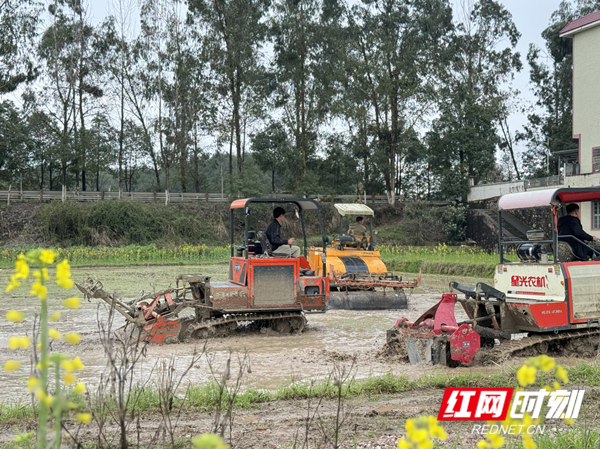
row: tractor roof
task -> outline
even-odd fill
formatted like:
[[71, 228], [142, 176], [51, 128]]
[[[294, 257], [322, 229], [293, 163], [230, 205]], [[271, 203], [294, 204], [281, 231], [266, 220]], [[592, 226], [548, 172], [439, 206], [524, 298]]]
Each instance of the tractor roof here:
[[350, 215], [361, 215], [374, 216], [374, 211], [369, 207], [363, 204], [353, 203], [345, 203], [341, 204], [336, 204], [334, 205], [337, 210], [341, 216]]
[[240, 199], [236, 200], [231, 203], [230, 208], [231, 209], [245, 208], [247, 204], [254, 203], [292, 203], [296, 205], [301, 210], [319, 210], [319, 206], [318, 202], [312, 199], [308, 198], [247, 198], [245, 199]]
[[566, 188], [538, 190], [514, 193], [503, 195], [498, 201], [498, 210], [505, 210], [555, 206], [563, 203], [582, 202], [600, 200], [600, 187], [587, 187], [585, 188]]

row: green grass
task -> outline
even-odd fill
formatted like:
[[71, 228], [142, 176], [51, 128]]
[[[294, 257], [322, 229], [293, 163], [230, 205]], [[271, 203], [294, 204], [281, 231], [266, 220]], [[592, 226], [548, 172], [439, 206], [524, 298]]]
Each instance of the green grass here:
[[[121, 247], [85, 247], [53, 248], [59, 255], [59, 261], [66, 257], [72, 266], [106, 265], [117, 266], [156, 264], [166, 265], [173, 264], [191, 264], [225, 262], [229, 259], [230, 253], [229, 247], [208, 247], [204, 245], [183, 245], [166, 248], [160, 248], [155, 245], [140, 246], [136, 245]], [[13, 266], [18, 254], [25, 252], [32, 248], [2, 248], [0, 252], [0, 267], [4, 268]]]
[[[227, 246], [209, 247], [205, 245], [182, 245], [162, 248], [153, 244], [144, 246], [134, 245], [119, 247], [95, 247], [77, 246], [66, 248], [54, 248], [59, 254], [59, 259], [67, 258], [72, 266], [127, 266], [152, 264], [169, 265], [182, 265], [212, 263], [224, 263], [228, 261], [231, 249]], [[382, 245], [380, 249], [382, 259], [390, 271], [416, 273], [421, 269], [423, 273], [449, 275], [475, 276], [491, 277], [495, 266], [498, 261], [498, 256], [475, 247], [452, 247], [440, 245], [434, 247], [388, 246]], [[32, 248], [1, 248], [0, 253], [0, 268], [7, 268], [13, 266], [17, 255]]]

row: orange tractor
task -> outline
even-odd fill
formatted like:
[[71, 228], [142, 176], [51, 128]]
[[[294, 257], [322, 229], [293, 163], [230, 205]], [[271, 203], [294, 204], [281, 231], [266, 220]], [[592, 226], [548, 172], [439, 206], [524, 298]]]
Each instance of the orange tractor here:
[[[102, 299], [124, 316], [128, 323], [143, 329], [143, 338], [158, 344], [171, 343], [188, 339], [227, 335], [242, 325], [253, 324], [261, 328], [269, 328], [280, 333], [301, 332], [306, 324], [305, 312], [324, 312], [329, 295], [329, 279], [324, 265], [322, 275], [315, 275], [304, 256], [297, 259], [272, 256], [261, 244], [257, 233], [249, 228], [248, 219], [252, 205], [258, 203], [280, 204], [287, 203], [294, 205], [302, 226], [305, 256], [307, 251], [303, 214], [306, 211], [317, 214], [324, 252], [328, 237], [324, 236], [320, 204], [312, 199], [288, 199], [253, 198], [236, 200], [230, 205], [231, 239], [231, 251], [227, 281], [212, 281], [210, 277], [199, 274], [179, 275], [176, 279], [176, 286], [129, 301], [124, 301], [105, 291], [102, 284], [94, 278], [89, 278], [86, 282], [76, 285], [86, 297]], [[234, 240], [236, 221], [243, 215], [243, 241], [236, 244]]]

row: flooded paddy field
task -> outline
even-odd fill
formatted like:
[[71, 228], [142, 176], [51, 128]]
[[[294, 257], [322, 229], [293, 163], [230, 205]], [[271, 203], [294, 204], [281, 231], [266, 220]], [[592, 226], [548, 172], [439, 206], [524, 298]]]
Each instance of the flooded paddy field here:
[[[335, 364], [348, 366], [355, 360], [356, 379], [392, 374], [413, 380], [429, 375], [492, 374], [522, 364], [523, 358], [511, 360], [500, 365], [451, 368], [409, 364], [396, 357], [382, 356], [380, 352], [385, 342], [386, 331], [403, 315], [412, 321], [440, 300], [442, 293], [449, 292], [448, 282], [455, 281], [471, 286], [482, 279], [424, 275], [418, 288], [408, 293], [408, 309], [383, 311], [347, 311], [339, 310], [307, 315], [308, 323], [302, 334], [282, 335], [271, 333], [263, 334], [255, 330], [241, 330], [228, 337], [159, 346], [149, 344], [146, 355], [136, 368], [135, 377], [142, 383], [154, 383], [160, 361], [174, 359], [176, 370], [182, 373], [196, 351], [206, 351], [189, 372], [181, 387], [206, 384], [222, 374], [231, 356], [231, 372], [237, 372], [239, 358], [248, 353], [249, 363], [241, 379], [241, 389], [274, 389], [291, 383], [328, 378]], [[435, 389], [421, 392], [410, 391], [398, 395], [356, 399], [349, 401], [356, 440], [361, 444], [340, 447], [393, 447], [402, 431], [401, 420], [423, 413], [437, 414], [444, 389]], [[53, 342], [53, 350], [80, 357], [86, 368], [77, 374], [92, 392], [106, 370], [107, 361], [100, 341], [99, 324], [107, 322], [108, 308], [97, 300], [83, 301], [80, 309], [70, 310], [61, 305], [63, 300], [80, 294], [76, 287], [67, 291], [54, 286], [49, 289], [48, 301], [50, 312], [62, 311], [61, 319], [52, 325], [60, 332], [79, 332], [83, 338], [78, 345], [72, 346], [61, 340]], [[106, 290], [128, 299], [137, 298], [143, 289], [147, 293], [174, 286], [176, 275], [199, 273], [212, 276], [215, 281], [226, 280], [226, 265], [203, 265], [199, 266], [153, 266], [72, 268], [72, 279], [81, 283], [91, 273], [103, 282]], [[237, 412], [236, 434], [245, 441], [237, 447], [290, 447], [290, 438], [301, 430], [306, 413], [306, 402], [297, 400], [261, 404], [254, 409]], [[4, 294], [0, 307], [2, 318], [11, 308], [27, 312], [27, 319], [19, 325], [0, 319], [0, 352], [3, 362], [9, 358], [19, 360], [23, 366], [19, 371], [0, 373], [4, 388], [0, 390], [0, 404], [28, 400], [25, 386], [30, 366], [29, 350], [9, 351], [8, 338], [14, 335], [32, 335], [33, 314], [39, 309], [39, 300], [29, 294], [29, 288], [24, 286], [17, 290]], [[210, 429], [213, 418], [209, 413], [196, 413], [182, 416], [178, 437], [185, 439]], [[321, 417], [333, 416], [336, 412], [335, 401], [325, 400], [322, 405]], [[150, 434], [160, 418], [150, 413], [140, 425]], [[3, 291], [13, 270], [0, 270], [0, 283]], [[114, 324], [115, 329], [125, 324], [125, 319], [117, 314]], [[567, 366], [579, 363], [580, 359], [564, 359], [559, 362]], [[465, 319], [464, 311], [457, 305], [457, 320]], [[455, 447], [474, 447], [474, 441], [467, 438], [468, 444]], [[413, 279], [415, 274], [403, 274], [404, 279]], [[464, 433], [459, 424], [454, 435]]]
[[[307, 314], [308, 324], [303, 333], [286, 335], [264, 334], [250, 330], [239, 330], [229, 337], [160, 346], [151, 344], [137, 372], [140, 380], [155, 368], [160, 359], [175, 357], [177, 367], [186, 366], [195, 351], [206, 350], [206, 354], [189, 373], [189, 381], [195, 384], [203, 384], [212, 380], [210, 363], [214, 372], [222, 370], [230, 353], [249, 353], [250, 371], [244, 375], [243, 384], [245, 388], [272, 389], [291, 382], [322, 378], [328, 375], [335, 362], [348, 361], [356, 357], [357, 377], [377, 376], [391, 373], [414, 378], [433, 371], [431, 366], [413, 366], [393, 359], [380, 357], [379, 353], [385, 342], [385, 333], [401, 315], [413, 320], [439, 300], [441, 292], [448, 291], [449, 276], [424, 276], [419, 288], [409, 294], [408, 310], [370, 311], [350, 311], [338, 310], [315, 314]], [[52, 325], [60, 332], [79, 332], [83, 338], [77, 346], [71, 346], [63, 341], [53, 342], [53, 349], [73, 355], [79, 355], [86, 367], [80, 374], [81, 379], [93, 386], [105, 368], [106, 362], [99, 338], [99, 322], [106, 322], [108, 310], [100, 300], [82, 301], [81, 309], [71, 310], [62, 306], [62, 300], [80, 293], [75, 287], [67, 291], [54, 286], [49, 289], [48, 301], [51, 312], [58, 310], [62, 312], [61, 319]], [[114, 267], [72, 268], [72, 278], [80, 283], [91, 273], [104, 283], [105, 289], [124, 298], [135, 298], [143, 290], [147, 292], [157, 291], [174, 284], [175, 277], [182, 273], [200, 273], [213, 276], [213, 280], [225, 280], [226, 267], [222, 265], [204, 265], [199, 267], [187, 266]], [[15, 392], [24, 391], [23, 386], [29, 360], [29, 351], [10, 351], [7, 346], [8, 338], [13, 335], [31, 335], [34, 313], [39, 307], [39, 300], [28, 294], [28, 287], [24, 287], [5, 294], [0, 309], [2, 316], [11, 308], [25, 311], [28, 317], [24, 322], [16, 324], [0, 320], [0, 353], [3, 359], [14, 358], [20, 361], [26, 368], [15, 372], [0, 374], [0, 378], [6, 387], [0, 393], [0, 400], [15, 399]], [[6, 285], [11, 270], [1, 270], [0, 285]], [[117, 314], [114, 321], [115, 328], [125, 325], [125, 319]], [[461, 368], [452, 372], [466, 370], [473, 372], [485, 368]], [[474, 283], [475, 279], [457, 279], [464, 284]], [[458, 306], [457, 319], [465, 318], [464, 313]], [[414, 274], [405, 274], [404, 278], [412, 278]]]

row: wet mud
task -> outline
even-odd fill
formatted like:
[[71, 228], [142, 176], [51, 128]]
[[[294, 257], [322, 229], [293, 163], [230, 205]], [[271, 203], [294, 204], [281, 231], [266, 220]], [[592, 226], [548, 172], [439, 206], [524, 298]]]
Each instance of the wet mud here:
[[[240, 330], [227, 337], [160, 346], [149, 345], [146, 356], [136, 372], [140, 380], [147, 380], [162, 359], [174, 357], [177, 369], [183, 369], [190, 361], [194, 352], [206, 350], [205, 354], [189, 373], [187, 381], [195, 385], [207, 384], [223, 368], [230, 353], [249, 353], [250, 369], [244, 375], [242, 388], [275, 389], [284, 384], [328, 377], [335, 363], [356, 361], [357, 379], [389, 373], [414, 379], [427, 374], [450, 372], [448, 368], [407, 364], [400, 354], [380, 354], [386, 339], [386, 330], [392, 327], [398, 318], [404, 316], [412, 320], [439, 301], [441, 293], [449, 291], [449, 280], [457, 280], [465, 284], [472, 284], [477, 280], [466, 278], [457, 279], [444, 276], [426, 276], [416, 290], [408, 293], [408, 308], [403, 310], [367, 311], [334, 310], [317, 314], [307, 314], [308, 324], [301, 334], [280, 335], [273, 333], [263, 334], [253, 330]], [[63, 300], [78, 293], [75, 288], [65, 291], [55, 286], [50, 288], [48, 300], [50, 311], [61, 310], [61, 319], [52, 325], [60, 332], [79, 332], [83, 338], [77, 346], [71, 346], [63, 341], [52, 342], [53, 350], [79, 356], [86, 366], [79, 377], [93, 386], [105, 370], [106, 361], [99, 337], [99, 323], [106, 322], [108, 314], [107, 308], [95, 300], [84, 302], [79, 310], [66, 309], [60, 304]], [[142, 290], [149, 292], [166, 288], [179, 273], [199, 273], [211, 275], [214, 280], [224, 280], [225, 272], [223, 265], [207, 265], [199, 267], [148, 267], [74, 268], [71, 273], [74, 280], [81, 281], [89, 274], [95, 274], [104, 284], [106, 289], [127, 298], [135, 298]], [[0, 379], [5, 387], [0, 392], [0, 402], [27, 398], [24, 386], [30, 364], [29, 350], [8, 350], [8, 338], [13, 335], [31, 335], [34, 315], [39, 308], [39, 300], [28, 294], [27, 287], [5, 294], [0, 309], [2, 316], [11, 308], [26, 311], [28, 318], [18, 325], [0, 319], [0, 351], [3, 360], [10, 358], [19, 360], [23, 366], [20, 371], [0, 373]], [[454, 375], [460, 372], [487, 372], [489, 367], [463, 367], [451, 370]], [[7, 283], [11, 270], [0, 270], [0, 286]], [[117, 314], [114, 323], [115, 328], [124, 325], [125, 320]], [[466, 317], [463, 309], [457, 306], [456, 313], [458, 321]]]

